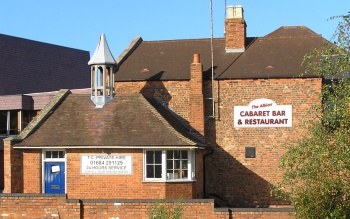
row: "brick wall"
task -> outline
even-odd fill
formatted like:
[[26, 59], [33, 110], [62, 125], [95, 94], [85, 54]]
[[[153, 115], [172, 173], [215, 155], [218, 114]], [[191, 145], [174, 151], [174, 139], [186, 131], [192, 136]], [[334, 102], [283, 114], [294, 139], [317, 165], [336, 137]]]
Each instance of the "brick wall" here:
[[25, 165], [23, 165], [23, 193], [41, 193], [42, 191], [42, 154], [41, 150], [24, 150], [23, 153], [23, 162], [25, 162]]
[[[174, 183], [154, 182], [143, 182], [143, 149], [116, 149], [104, 150], [104, 153], [121, 154], [132, 154], [132, 158], [133, 166], [132, 175], [119, 176], [111, 175], [81, 175], [80, 170], [80, 154], [93, 154], [102, 153], [101, 149], [93, 149], [85, 150], [69, 149], [67, 152], [67, 186], [66, 191], [69, 198], [94, 198], [112, 198], [131, 199], [136, 198], [140, 199], [169, 198], [189, 198], [202, 197], [200, 190], [203, 182], [201, 178], [202, 174], [197, 171], [199, 179], [195, 182], [178, 182]], [[202, 158], [198, 157], [198, 162], [200, 162]]]
[[[286, 202], [270, 197], [270, 188], [276, 180], [282, 179], [282, 172], [278, 168], [279, 159], [285, 152], [283, 145], [297, 142], [303, 133], [301, 123], [304, 118], [310, 118], [308, 111], [312, 105], [319, 103], [318, 94], [321, 88], [321, 79], [312, 78], [306, 79], [300, 79], [240, 80], [229, 80], [215, 81], [215, 119], [208, 119], [205, 124], [205, 139], [214, 148], [213, 154], [206, 158], [206, 193], [218, 196], [234, 207], [265, 207], [278, 204], [287, 204]], [[252, 100], [261, 98], [266, 98], [275, 101], [277, 105], [293, 105], [293, 128], [248, 128], [234, 129], [233, 124], [233, 106], [247, 106]], [[160, 97], [164, 91], [172, 97], [165, 102], [184, 119], [188, 121], [189, 117], [189, 81], [154, 81], [152, 82], [116, 82], [116, 89], [117, 95], [130, 90]], [[245, 158], [245, 146], [256, 146], [256, 158]], [[205, 81], [204, 94], [206, 98], [211, 97], [211, 85], [209, 81]], [[205, 116], [210, 116], [212, 111], [211, 101], [205, 99]]]
[[[285, 151], [283, 144], [296, 143], [303, 133], [301, 122], [304, 118], [309, 118], [308, 109], [319, 101], [317, 95], [321, 88], [321, 79], [276, 79], [260, 80], [224, 80], [215, 82], [216, 118], [207, 120], [205, 124], [206, 141], [213, 147], [213, 154], [206, 157], [206, 193], [215, 195], [228, 202], [231, 206], [240, 207], [267, 207], [287, 203], [270, 197], [270, 187], [274, 182], [282, 177], [282, 173], [278, 168], [279, 159]], [[172, 197], [180, 191], [183, 198], [193, 198], [202, 197], [203, 188], [201, 176], [197, 172], [198, 181], [194, 183], [156, 183], [142, 182], [142, 150], [120, 150], [110, 151], [110, 153], [133, 153], [134, 168], [132, 176], [120, 176], [114, 177], [106, 175], [96, 176], [80, 174], [80, 153], [101, 153], [101, 150], [78, 150], [68, 149], [67, 154], [67, 192], [69, 198], [157, 198]], [[234, 129], [233, 124], [233, 106], [247, 106], [253, 99], [266, 98], [271, 99], [279, 105], [293, 105], [293, 128], [248, 128]], [[21, 191], [40, 193], [41, 179], [38, 175], [41, 162], [37, 155], [26, 153], [11, 149], [5, 139], [4, 155], [5, 163], [5, 192], [23, 192]], [[137, 92], [160, 98], [185, 120], [189, 122], [189, 103], [190, 89], [188, 81], [155, 81], [151, 82], [117, 82], [115, 91], [117, 96], [124, 93]], [[30, 183], [23, 186], [17, 179], [22, 176], [21, 155], [32, 162], [26, 167], [25, 171], [34, 170], [33, 175], [24, 173], [23, 177]], [[256, 158], [245, 158], [245, 146], [256, 146]], [[210, 115], [212, 109], [210, 101], [205, 101], [206, 116]], [[207, 80], [204, 91], [206, 97], [210, 97], [211, 86]], [[203, 159], [197, 158], [197, 171], [201, 168], [200, 163]], [[10, 187], [6, 187], [6, 180], [13, 183]], [[34, 186], [34, 177], [37, 182], [38, 187]], [[9, 165], [11, 159], [13, 166]]]
[[80, 218], [81, 212], [80, 204], [76, 202], [67, 202], [65, 197], [61, 195], [56, 196], [54, 195], [46, 196], [48, 195], [35, 195], [13, 194], [1, 194], [0, 197], [1, 204], [0, 207], [1, 214], [1, 218]]
[[19, 150], [14, 150], [12, 146], [14, 142], [13, 142], [12, 138], [7, 138], [5, 139], [4, 140], [4, 182], [5, 186], [4, 191], [6, 193], [18, 193], [23, 191], [23, 181], [22, 177], [23, 169], [23, 161], [22, 152]]
[[140, 82], [116, 82], [115, 87], [115, 96], [131, 93], [140, 93], [146, 96], [153, 96], [159, 99], [171, 108], [186, 121], [188, 122], [190, 113], [189, 109], [190, 95], [190, 86], [189, 81], [144, 81]]
[[[68, 218], [77, 219], [81, 218], [90, 219], [106, 218], [123, 219], [137, 219], [148, 218], [148, 213], [150, 208], [155, 205], [155, 200], [138, 200], [140, 199], [128, 200], [117, 199], [111, 200], [93, 200], [85, 199], [81, 200], [73, 199], [67, 199], [63, 196], [59, 195], [53, 196], [44, 195], [20, 194], [0, 194], [0, 200], [2, 204], [0, 206], [0, 213], [2, 218], [59, 218], [63, 219]], [[288, 208], [284, 209], [214, 209], [214, 205], [213, 200], [207, 199], [183, 199], [183, 217], [190, 219], [227, 219], [231, 218], [248, 219], [272, 219], [283, 218], [285, 219], [294, 218], [292, 209]], [[178, 200], [158, 200], [170, 208], [178, 206]]]
[[[287, 204], [282, 201], [275, 199], [270, 196], [270, 186], [282, 177], [282, 171], [278, 169], [279, 160], [285, 152], [285, 144], [294, 144], [303, 136], [304, 130], [301, 123], [303, 119], [312, 118], [308, 111], [312, 105], [319, 103], [318, 94], [321, 88], [321, 79], [278, 79], [264, 80], [234, 80], [220, 81], [215, 83], [216, 114], [216, 118], [208, 121], [206, 125], [206, 138], [208, 143], [213, 146], [214, 151], [213, 154], [207, 157], [206, 168], [206, 177], [207, 192], [210, 194], [215, 194], [236, 207], [266, 207], [277, 204]], [[234, 106], [246, 106], [252, 101], [261, 98], [266, 98], [275, 101], [277, 105], [292, 105], [293, 127], [289, 128], [234, 128], [234, 123], [233, 113]], [[245, 158], [245, 147], [250, 146], [256, 147], [256, 158]], [[210, 83], [205, 90], [210, 90]], [[207, 92], [206, 96], [211, 96]]]
[[[4, 186], [4, 177], [1, 177], [2, 176], [4, 176], [4, 154], [3, 147], [0, 147], [1, 149], [0, 148], [0, 189], [3, 190]], [[2, 138], [0, 138], [0, 146], [4, 145], [3, 144]]]
[[[197, 180], [193, 182], [175, 182], [171, 183], [159, 182], [143, 182], [143, 149], [68, 149], [66, 152], [66, 193], [69, 198], [78, 199], [86, 198], [97, 199], [101, 198], [106, 199], [113, 199], [117, 198], [124, 199], [136, 199], [175, 198], [203, 198], [203, 169], [201, 164], [204, 151], [199, 151], [196, 155], [196, 162], [199, 167], [196, 171]], [[5, 193], [33, 193], [38, 194], [42, 193], [42, 161], [41, 150], [29, 150], [11, 149], [11, 155], [9, 151], [11, 141], [5, 141], [5, 160], [12, 159], [12, 165], [5, 165]], [[132, 154], [132, 162], [133, 164], [132, 175], [83, 175], [80, 173], [81, 167], [81, 154], [107, 154], [105, 153], [120, 154]], [[22, 169], [18, 169], [17, 165], [21, 165], [22, 163], [18, 156], [23, 156], [23, 161], [25, 164]]]

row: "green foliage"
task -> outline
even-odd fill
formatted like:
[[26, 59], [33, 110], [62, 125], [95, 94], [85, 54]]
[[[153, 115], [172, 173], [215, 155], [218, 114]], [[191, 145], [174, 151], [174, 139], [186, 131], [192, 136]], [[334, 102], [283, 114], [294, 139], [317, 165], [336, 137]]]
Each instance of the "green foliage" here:
[[314, 107], [311, 111], [314, 119], [305, 121], [305, 127], [308, 131], [306, 135], [295, 145], [291, 145], [287, 146], [287, 151], [280, 161], [281, 166], [285, 172], [283, 180], [278, 186], [277, 191], [282, 192], [292, 203], [296, 211], [297, 218], [350, 218], [350, 102], [350, 59], [349, 55], [350, 47], [350, 21], [349, 16], [334, 17], [343, 19], [339, 24], [336, 32], [333, 37], [334, 43], [326, 43], [323, 48], [315, 50], [305, 56], [304, 62], [307, 68], [305, 74], [311, 74], [324, 78], [324, 83], [320, 96], [322, 104]]
[[161, 201], [157, 199], [154, 204], [150, 207], [149, 214], [148, 214], [150, 219], [180, 219], [182, 218], [183, 208], [183, 203], [181, 199], [173, 206], [168, 205], [164, 202]]

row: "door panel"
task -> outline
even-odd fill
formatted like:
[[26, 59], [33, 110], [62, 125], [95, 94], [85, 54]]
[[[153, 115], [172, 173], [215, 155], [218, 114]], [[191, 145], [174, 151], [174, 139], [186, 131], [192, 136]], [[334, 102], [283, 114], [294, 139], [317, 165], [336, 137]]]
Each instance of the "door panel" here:
[[44, 175], [45, 183], [45, 193], [52, 194], [64, 194], [65, 192], [65, 162], [45, 162], [45, 177]]

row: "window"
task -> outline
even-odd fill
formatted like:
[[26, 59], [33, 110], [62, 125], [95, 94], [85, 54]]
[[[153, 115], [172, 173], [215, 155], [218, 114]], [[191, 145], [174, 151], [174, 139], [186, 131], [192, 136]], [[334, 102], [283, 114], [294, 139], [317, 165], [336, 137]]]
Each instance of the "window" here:
[[11, 110], [7, 111], [0, 111], [0, 135], [18, 135], [28, 124], [36, 115], [38, 111], [26, 110]]
[[167, 179], [188, 179], [188, 151], [182, 150], [183, 151], [175, 150], [170, 150], [166, 152], [167, 154]]
[[195, 179], [195, 170], [194, 166], [195, 162], [194, 154], [194, 150], [145, 150], [144, 155], [144, 180], [149, 181], [190, 181]]
[[12, 110], [10, 111], [0, 111], [0, 135], [18, 135], [21, 130], [20, 124], [21, 118], [21, 111], [17, 110]]
[[65, 158], [65, 151], [45, 151], [45, 159], [52, 159]]
[[21, 129], [23, 130], [30, 122], [30, 120], [31, 122], [36, 115], [37, 115], [38, 111], [33, 111], [26, 110], [22, 111], [22, 125]]
[[10, 128], [9, 131], [10, 135], [15, 135], [19, 134], [20, 130], [20, 125], [19, 127], [20, 121], [20, 113], [19, 111], [11, 110], [13, 111], [9, 111], [10, 118], [9, 119], [9, 124]]
[[7, 111], [0, 111], [0, 135], [7, 135]]
[[146, 178], [162, 178], [162, 151], [146, 151]]

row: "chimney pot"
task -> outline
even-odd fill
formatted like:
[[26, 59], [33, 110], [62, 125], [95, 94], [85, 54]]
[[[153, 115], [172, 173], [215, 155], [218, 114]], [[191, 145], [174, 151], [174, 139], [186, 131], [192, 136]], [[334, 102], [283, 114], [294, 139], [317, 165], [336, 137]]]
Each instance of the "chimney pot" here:
[[232, 6], [227, 6], [227, 10], [226, 13], [227, 11], [226, 19], [233, 19], [234, 17], [234, 7]]
[[243, 18], [243, 7], [241, 5], [237, 5], [234, 10], [234, 18]]
[[193, 61], [193, 63], [200, 63], [200, 54], [194, 54]]

